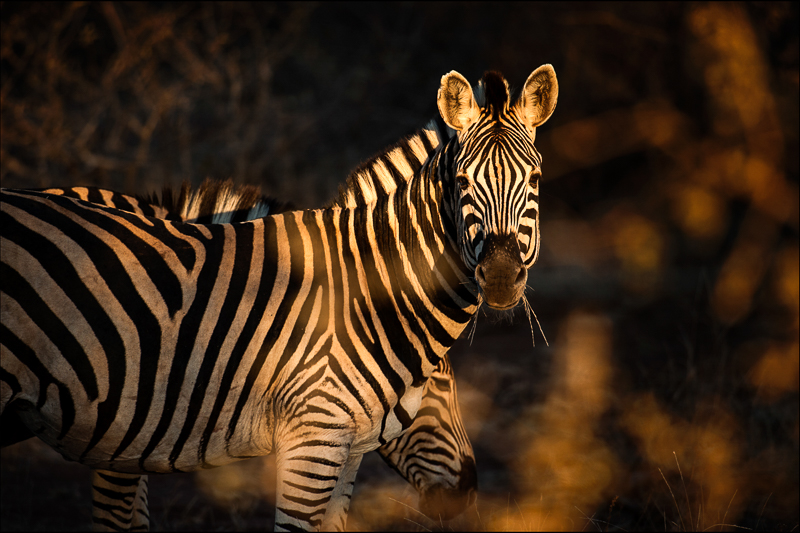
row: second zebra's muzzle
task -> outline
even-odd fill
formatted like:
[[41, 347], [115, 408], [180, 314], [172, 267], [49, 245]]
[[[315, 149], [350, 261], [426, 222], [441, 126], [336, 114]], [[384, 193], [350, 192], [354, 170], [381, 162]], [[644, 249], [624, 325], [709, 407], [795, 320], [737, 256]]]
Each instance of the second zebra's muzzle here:
[[470, 457], [462, 456], [461, 465], [457, 486], [450, 487], [439, 484], [428, 487], [420, 491], [420, 511], [433, 520], [449, 520], [459, 515], [476, 502], [477, 498], [477, 474], [474, 460]]

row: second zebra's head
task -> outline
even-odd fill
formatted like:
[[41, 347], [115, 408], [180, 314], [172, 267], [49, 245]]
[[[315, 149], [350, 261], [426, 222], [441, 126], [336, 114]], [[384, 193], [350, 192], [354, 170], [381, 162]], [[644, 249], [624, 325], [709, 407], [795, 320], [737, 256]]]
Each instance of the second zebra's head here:
[[448, 144], [444, 176], [445, 190], [452, 193], [445, 203], [451, 206], [460, 254], [468, 268], [472, 270], [485, 303], [495, 309], [509, 309], [516, 306], [523, 294], [527, 279], [527, 269], [537, 260], [539, 248], [539, 180], [541, 173], [541, 157], [534, 145], [536, 127], [547, 121], [555, 109], [558, 93], [558, 83], [553, 67], [548, 64], [538, 68], [529, 76], [519, 96], [511, 103], [508, 84], [500, 73], [487, 71], [475, 92], [463, 76], [454, 71], [443, 76], [437, 98], [438, 108], [445, 123], [458, 133]]

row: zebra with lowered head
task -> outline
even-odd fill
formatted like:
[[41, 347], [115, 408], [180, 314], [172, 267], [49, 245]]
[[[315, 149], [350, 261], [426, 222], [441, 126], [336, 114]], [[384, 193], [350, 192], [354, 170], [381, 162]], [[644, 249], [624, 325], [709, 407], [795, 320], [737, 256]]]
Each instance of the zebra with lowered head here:
[[542, 161], [534, 146], [535, 129], [552, 115], [559, 90], [553, 68], [546, 64], [533, 72], [513, 103], [503, 76], [490, 72], [483, 76], [476, 95], [460, 73], [445, 74], [436, 99], [443, 121], [458, 133], [438, 147], [410, 179], [389, 184], [371, 201], [319, 210], [294, 211], [236, 224], [183, 224], [38, 192], [5, 190], [2, 194], [2, 373], [0, 409], [13, 408], [23, 425], [68, 458], [96, 468], [138, 474], [197, 470], [271, 452], [277, 455], [276, 529], [342, 529], [345, 523], [352, 486], [362, 455], [397, 438], [412, 424], [431, 374], [482, 303], [507, 310], [522, 300], [528, 269], [539, 255], [538, 180]]

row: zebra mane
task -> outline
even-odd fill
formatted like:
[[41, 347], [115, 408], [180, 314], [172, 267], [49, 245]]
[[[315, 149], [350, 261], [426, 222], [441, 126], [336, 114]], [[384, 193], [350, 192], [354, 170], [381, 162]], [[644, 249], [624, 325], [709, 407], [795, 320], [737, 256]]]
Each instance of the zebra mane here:
[[171, 214], [185, 222], [198, 223], [228, 223], [255, 219], [293, 209], [294, 206], [263, 195], [258, 187], [250, 185], [242, 185], [235, 187], [232, 180], [216, 180], [207, 178], [196, 190], [192, 190], [191, 184], [185, 181], [178, 192], [168, 184], [163, 187], [160, 200], [156, 194], [136, 196], [137, 200], [156, 206], [164, 207]]
[[482, 108], [490, 108], [493, 116], [496, 120], [497, 115], [507, 110], [509, 105], [510, 96], [508, 83], [500, 73], [493, 71], [486, 71], [479, 82], [475, 94], [476, 103]]
[[340, 186], [338, 195], [326, 207], [355, 207], [368, 204], [395, 191], [401, 183], [408, 181], [436, 149], [455, 133], [441, 121], [434, 118], [420, 130], [383, 150], [358, 166], [348, 177], [345, 184]]

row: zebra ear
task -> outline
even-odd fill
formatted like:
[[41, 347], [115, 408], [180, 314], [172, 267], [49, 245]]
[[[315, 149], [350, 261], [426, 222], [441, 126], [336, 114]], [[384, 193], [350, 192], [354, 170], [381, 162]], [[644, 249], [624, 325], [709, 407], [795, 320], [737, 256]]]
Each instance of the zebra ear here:
[[480, 109], [475, 100], [471, 86], [463, 76], [454, 70], [442, 77], [441, 84], [437, 96], [437, 104], [442, 118], [446, 124], [456, 131], [462, 131], [476, 121], [480, 114]]
[[547, 121], [552, 114], [556, 106], [558, 94], [558, 83], [554, 69], [551, 64], [545, 64], [535, 70], [526, 81], [518, 104], [528, 127], [532, 130]]

